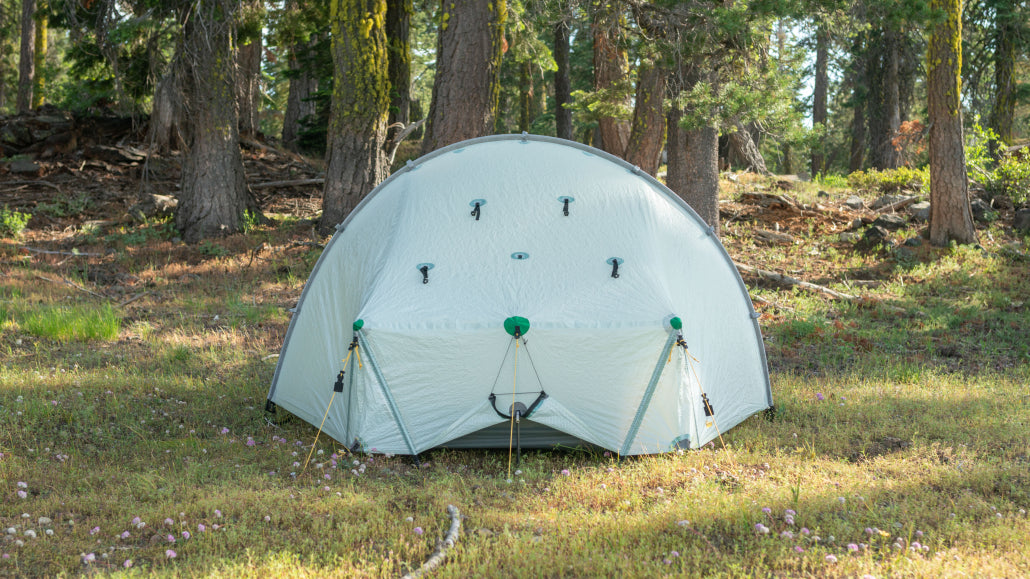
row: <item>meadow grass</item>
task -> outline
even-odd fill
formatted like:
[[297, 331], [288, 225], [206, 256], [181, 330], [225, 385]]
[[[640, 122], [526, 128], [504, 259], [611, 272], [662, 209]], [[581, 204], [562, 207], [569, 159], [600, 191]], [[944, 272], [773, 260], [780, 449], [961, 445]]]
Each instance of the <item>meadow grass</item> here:
[[[396, 577], [421, 565], [447, 530], [446, 506], [453, 503], [463, 514], [462, 534], [436, 577], [747, 577], [754, 576], [873, 577], [1030, 576], [1030, 518], [1030, 357], [1026, 240], [1017, 253], [966, 248], [924, 250], [914, 264], [902, 264], [886, 253], [860, 254], [807, 232], [803, 247], [757, 248], [733, 226], [723, 236], [735, 258], [783, 271], [800, 266], [835, 274], [821, 283], [847, 290], [847, 278], [883, 281], [857, 301], [834, 302], [814, 294], [758, 286], [752, 291], [775, 304], [760, 308], [772, 373], [776, 413], [754, 416], [703, 449], [620, 460], [598, 450], [528, 451], [509, 483], [507, 451], [438, 449], [424, 454], [419, 469], [406, 456], [353, 455], [323, 435], [307, 468], [303, 468], [316, 428], [297, 420], [268, 423], [262, 409], [288, 317], [313, 261], [308, 247], [291, 248], [289, 235], [257, 228], [263, 248], [242, 235], [219, 244], [226, 252], [199, 252], [158, 238], [110, 258], [139, 277], [149, 293], [122, 308], [66, 286], [38, 283], [34, 272], [52, 273], [49, 263], [24, 264], [4, 269], [3, 303], [9, 318], [0, 330], [0, 576], [69, 576], [99, 572], [116, 576], [313, 577]], [[92, 338], [29, 330], [28, 318], [106, 310], [116, 322], [112, 333]], [[17, 252], [0, 245], [0, 260], [11, 260]]]
[[51, 305], [32, 308], [23, 315], [19, 323], [22, 329], [33, 336], [59, 341], [72, 341], [111, 340], [117, 337], [121, 323], [121, 316], [108, 303], [100, 306], [55, 306]]

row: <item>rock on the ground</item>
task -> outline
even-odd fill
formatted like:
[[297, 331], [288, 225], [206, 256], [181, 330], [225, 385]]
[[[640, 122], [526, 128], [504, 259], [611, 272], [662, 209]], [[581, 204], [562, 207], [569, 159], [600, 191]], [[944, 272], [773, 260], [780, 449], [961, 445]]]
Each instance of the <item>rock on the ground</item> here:
[[1016, 212], [1013, 222], [1013, 226], [1016, 230], [1024, 232], [1030, 232], [1030, 208], [1025, 209], [1021, 209]]
[[983, 223], [991, 221], [996, 218], [996, 213], [987, 202], [979, 198], [974, 198], [971, 202], [972, 217], [975, 221]]
[[9, 164], [9, 169], [12, 174], [29, 175], [34, 175], [39, 176], [42, 172], [41, 166], [33, 161], [25, 159], [17, 159]]
[[855, 242], [861, 239], [861, 235], [857, 233], [853, 232], [844, 232], [840, 233], [838, 237], [840, 241], [845, 242]]
[[895, 231], [903, 228], [907, 226], [908, 222], [906, 218], [897, 214], [886, 214], [878, 217], [873, 222], [873, 227], [881, 227], [890, 231]]
[[927, 201], [922, 201], [909, 206], [907, 209], [909, 213], [916, 222], [925, 222], [929, 220], [930, 212], [930, 203]]
[[864, 208], [865, 204], [864, 200], [860, 197], [856, 195], [851, 195], [844, 201], [844, 205], [854, 210], [860, 210]]
[[868, 228], [856, 245], [859, 249], [866, 250], [872, 249], [879, 245], [891, 246], [890, 233], [886, 228], [875, 225]]
[[156, 194], [149, 194], [143, 196], [139, 201], [128, 210], [129, 215], [134, 219], [138, 221], [143, 221], [147, 219], [168, 217], [173, 214], [178, 204], [178, 200], [171, 196]]

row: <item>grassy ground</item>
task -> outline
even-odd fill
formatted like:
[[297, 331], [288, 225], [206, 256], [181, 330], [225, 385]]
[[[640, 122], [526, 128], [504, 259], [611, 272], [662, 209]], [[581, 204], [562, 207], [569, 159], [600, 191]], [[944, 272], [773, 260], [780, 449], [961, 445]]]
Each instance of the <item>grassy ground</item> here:
[[[980, 232], [982, 248], [857, 249], [837, 236], [850, 222], [842, 212], [795, 216], [757, 210], [728, 198], [724, 242], [735, 259], [863, 296], [842, 301], [749, 280], [761, 310], [778, 412], [772, 420], [755, 416], [725, 435], [726, 446], [618, 462], [603, 452], [569, 451], [529, 452], [511, 484], [506, 480], [507, 452], [434, 450], [421, 470], [402, 457], [351, 455], [323, 437], [307, 470], [301, 468], [316, 432], [299, 420], [271, 426], [263, 417], [263, 402], [292, 307], [318, 254], [305, 224], [293, 218], [234, 237], [189, 248], [175, 241], [167, 223], [27, 232], [0, 245], [0, 576], [45, 576], [112, 573], [178, 576], [296, 576], [395, 577], [422, 564], [449, 527], [445, 507], [454, 503], [464, 515], [462, 535], [435, 577], [757, 576], [875, 577], [1030, 576], [1030, 518], [1030, 327], [1028, 242], [996, 223]], [[786, 246], [758, 246], [752, 231], [777, 225], [798, 239]], [[894, 234], [898, 242], [918, 236], [915, 226]], [[23, 245], [67, 254], [25, 252]]]

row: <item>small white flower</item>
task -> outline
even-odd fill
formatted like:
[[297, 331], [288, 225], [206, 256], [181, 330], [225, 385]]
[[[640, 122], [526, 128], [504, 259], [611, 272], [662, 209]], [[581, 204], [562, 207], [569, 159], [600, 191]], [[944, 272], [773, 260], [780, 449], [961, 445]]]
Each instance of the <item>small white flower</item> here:
[[36, 538], [37, 536], [35, 531], [30, 529], [24, 532], [24, 536], [31, 538]]

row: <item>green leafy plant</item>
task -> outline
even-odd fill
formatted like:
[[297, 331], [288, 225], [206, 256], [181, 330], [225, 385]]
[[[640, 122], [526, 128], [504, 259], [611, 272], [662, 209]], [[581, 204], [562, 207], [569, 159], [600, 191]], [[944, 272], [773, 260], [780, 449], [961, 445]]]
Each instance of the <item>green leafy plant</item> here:
[[49, 203], [42, 203], [37, 206], [37, 211], [45, 215], [56, 218], [61, 218], [81, 215], [83, 213], [93, 205], [93, 201], [87, 194], [83, 193], [74, 197], [61, 198]]
[[847, 183], [854, 189], [871, 192], [892, 193], [905, 189], [921, 190], [925, 184], [929, 184], [929, 173], [927, 168], [920, 169], [903, 166], [895, 169], [880, 170], [872, 169], [867, 172], [857, 171], [847, 176]]
[[0, 212], [0, 236], [9, 237], [18, 237], [27, 225], [32, 216], [31, 214], [10, 210], [6, 204]]
[[225, 248], [208, 240], [205, 240], [200, 243], [197, 249], [200, 254], [211, 257], [220, 257], [225, 255], [229, 252]]

